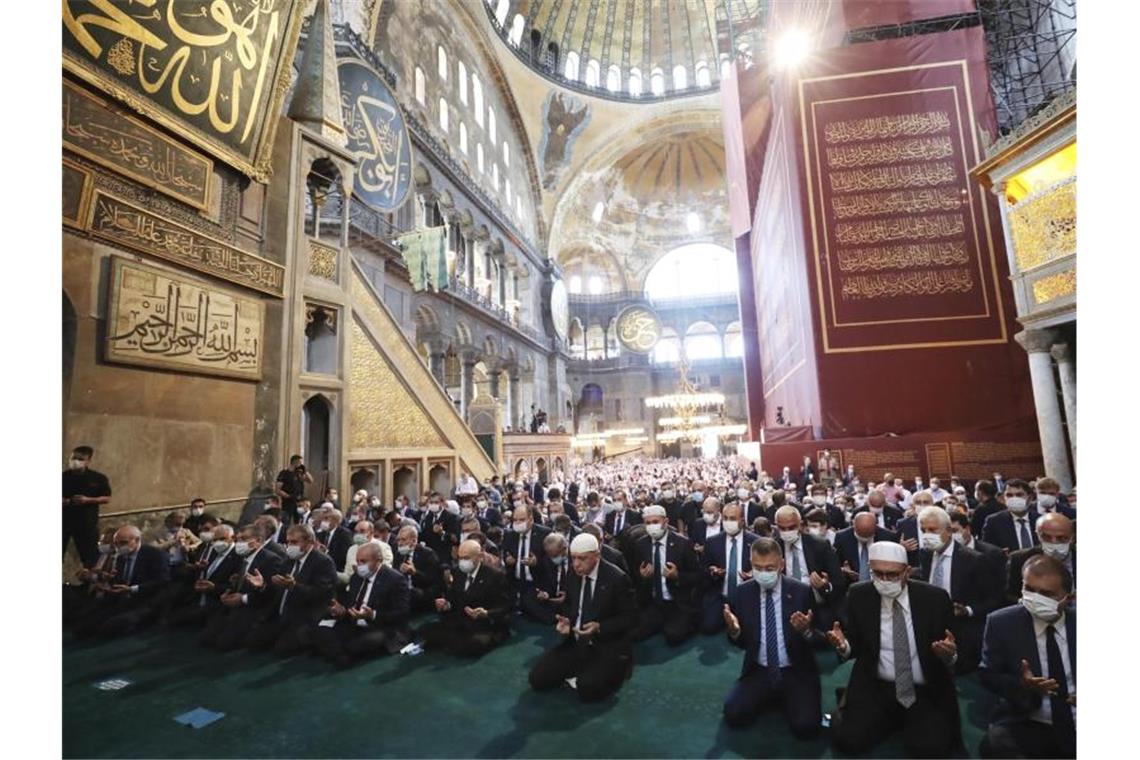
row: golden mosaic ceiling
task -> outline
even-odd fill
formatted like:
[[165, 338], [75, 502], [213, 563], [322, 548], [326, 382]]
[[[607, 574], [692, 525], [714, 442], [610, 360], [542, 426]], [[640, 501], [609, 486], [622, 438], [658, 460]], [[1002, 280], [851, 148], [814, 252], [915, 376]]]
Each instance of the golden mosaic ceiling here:
[[614, 164], [625, 190], [633, 197], [645, 200], [679, 200], [711, 190], [723, 190], [726, 186], [724, 173], [725, 151], [722, 137], [714, 133], [704, 132], [699, 133], [687, 132], [655, 140], [625, 155]]

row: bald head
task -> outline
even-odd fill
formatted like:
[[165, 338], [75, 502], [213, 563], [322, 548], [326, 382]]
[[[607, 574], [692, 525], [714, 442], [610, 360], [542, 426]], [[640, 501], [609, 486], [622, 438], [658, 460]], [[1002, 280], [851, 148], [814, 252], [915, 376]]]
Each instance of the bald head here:
[[853, 519], [852, 523], [855, 533], [858, 537], [866, 539], [874, 536], [877, 525], [877, 520], [876, 516], [868, 512], [859, 512]]
[[466, 559], [478, 563], [482, 556], [482, 547], [478, 541], [468, 539], [459, 544], [457, 553], [460, 560]]
[[117, 552], [121, 554], [131, 553], [137, 550], [141, 542], [141, 532], [139, 528], [133, 525], [128, 524], [122, 526], [116, 530], [112, 541]]
[[1036, 527], [1037, 534], [1043, 543], [1066, 543], [1072, 540], [1074, 529], [1072, 520], [1058, 511], [1041, 516], [1037, 522]]
[[871, 508], [880, 509], [886, 504], [886, 498], [883, 492], [876, 490], [870, 493], [867, 498], [867, 503]]

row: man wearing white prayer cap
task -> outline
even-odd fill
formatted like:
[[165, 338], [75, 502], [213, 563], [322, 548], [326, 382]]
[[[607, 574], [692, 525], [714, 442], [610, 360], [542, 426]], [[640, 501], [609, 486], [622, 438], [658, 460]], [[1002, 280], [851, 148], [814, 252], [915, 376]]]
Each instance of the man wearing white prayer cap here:
[[634, 560], [630, 570], [636, 573], [641, 614], [634, 636], [635, 641], [645, 640], [661, 630], [669, 646], [678, 646], [696, 631], [697, 601], [696, 595], [703, 580], [703, 574], [691, 543], [687, 538], [669, 530], [666, 509], [659, 505], [649, 505], [642, 512], [646, 535], [637, 540], [632, 555]]
[[959, 708], [951, 671], [957, 658], [957, 644], [951, 632], [953, 609], [949, 595], [941, 588], [911, 578], [906, 549], [894, 541], [877, 541], [869, 547], [870, 582], [857, 582], [848, 589], [846, 626], [836, 621], [826, 636], [844, 661], [854, 658], [855, 662], [845, 694], [830, 722], [834, 746], [845, 754], [863, 754], [896, 730], [901, 730], [907, 756], [947, 756], [960, 742]]
[[588, 533], [581, 533], [570, 544], [571, 563], [574, 571], [567, 580], [565, 601], [556, 617], [556, 629], [562, 640], [538, 659], [528, 676], [533, 689], [540, 691], [552, 690], [570, 678], [575, 678], [578, 697], [585, 702], [601, 700], [618, 690], [633, 669], [631, 633], [638, 616], [632, 585], [628, 576], [614, 565], [601, 559], [600, 545], [596, 537]]

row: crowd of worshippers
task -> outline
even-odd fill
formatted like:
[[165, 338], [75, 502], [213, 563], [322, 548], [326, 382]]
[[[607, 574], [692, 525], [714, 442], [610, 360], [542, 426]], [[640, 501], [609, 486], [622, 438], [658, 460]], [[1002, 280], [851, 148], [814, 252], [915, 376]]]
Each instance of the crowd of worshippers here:
[[426, 649], [475, 658], [508, 641], [515, 615], [554, 627], [558, 642], [528, 672], [532, 688], [541, 692], [572, 683], [582, 701], [603, 700], [633, 675], [635, 644], [659, 635], [673, 647], [696, 635], [721, 635], [743, 651], [741, 672], [723, 701], [723, 719], [730, 728], [746, 726], [765, 710], [778, 711], [796, 737], [810, 738], [822, 731], [821, 684], [815, 650], [831, 649], [854, 666], [829, 723], [830, 739], [841, 752], [861, 753], [897, 732], [911, 755], [942, 756], [962, 745], [955, 677], [975, 671], [998, 702], [979, 751], [985, 756], [1075, 756], [1076, 613], [1075, 490], [1063, 495], [1055, 480], [992, 479], [915, 482], [911, 489], [889, 472], [878, 482], [863, 481], [853, 470], [816, 482], [809, 460], [798, 475], [787, 468], [774, 477], [734, 457], [708, 460], [635, 460], [583, 465], [568, 472], [567, 483], [546, 483], [536, 476], [480, 484], [465, 473], [449, 494], [426, 492], [418, 500], [399, 495], [390, 505], [361, 490], [343, 508], [333, 490], [319, 504], [270, 496], [260, 516], [239, 527], [211, 515], [201, 499], [168, 516], [156, 536], [127, 523], [102, 534], [96, 559], [65, 587], [65, 623], [78, 637], [123, 635], [149, 624], [196, 627], [202, 645], [223, 651], [243, 648], [289, 654], [312, 652], [341, 668], [421, 642]]

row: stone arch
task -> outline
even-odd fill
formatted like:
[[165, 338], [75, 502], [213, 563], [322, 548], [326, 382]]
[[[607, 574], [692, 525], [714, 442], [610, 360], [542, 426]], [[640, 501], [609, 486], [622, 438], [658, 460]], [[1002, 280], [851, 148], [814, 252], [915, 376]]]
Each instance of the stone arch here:
[[316, 481], [323, 473], [326, 478], [332, 462], [332, 436], [334, 413], [332, 401], [323, 394], [318, 393], [310, 397], [302, 406], [302, 453], [308, 468]]

